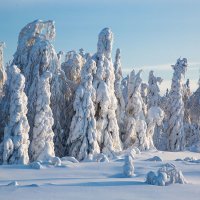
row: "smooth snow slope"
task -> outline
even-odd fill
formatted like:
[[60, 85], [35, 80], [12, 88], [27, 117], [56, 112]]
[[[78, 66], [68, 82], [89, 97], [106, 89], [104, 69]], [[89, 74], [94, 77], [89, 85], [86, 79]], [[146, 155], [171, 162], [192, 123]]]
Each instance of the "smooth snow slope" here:
[[[28, 167], [12, 165], [8, 166], [0, 166], [0, 200], [21, 200], [25, 199], [42, 200], [46, 199], [51, 200], [60, 200], [58, 199], [74, 200], [78, 199], [85, 200], [109, 200], [113, 199], [118, 200], [128, 199], [133, 200], [138, 200], [142, 199], [155, 200], [159, 199], [166, 200], [179, 200], [177, 199], [186, 200], [190, 199], [195, 200], [200, 200], [200, 163], [194, 163], [183, 161], [173, 161], [178, 158], [193, 157], [200, 160], [200, 154], [188, 152], [178, 152], [174, 153], [170, 152], [146, 152], [136, 156], [134, 162], [135, 172], [136, 176], [131, 178], [124, 178], [123, 171], [124, 160], [120, 159], [109, 163], [96, 163], [92, 162], [84, 163], [71, 163], [67, 162], [67, 167], [47, 167], [39, 170]], [[151, 170], [157, 171], [160, 166], [167, 162], [173, 162], [183, 173], [189, 184], [182, 185], [178, 184], [163, 187], [148, 185], [144, 182], [146, 174]], [[146, 160], [157, 155], [164, 161], [162, 162], [148, 161]], [[7, 185], [13, 181], [17, 181], [19, 186]]]

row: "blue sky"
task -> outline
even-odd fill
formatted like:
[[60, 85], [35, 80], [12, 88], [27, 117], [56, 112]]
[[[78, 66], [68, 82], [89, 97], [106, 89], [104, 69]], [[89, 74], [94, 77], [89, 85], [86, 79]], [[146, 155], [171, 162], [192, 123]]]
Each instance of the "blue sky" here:
[[191, 79], [192, 87], [194, 90], [199, 76], [200, 60], [200, 0], [103, 0], [24, 0], [0, 0], [0, 41], [5, 41], [7, 46], [5, 50], [5, 61], [11, 60], [16, 49], [18, 33], [23, 26], [36, 19], [41, 19], [45, 20], [52, 19], [56, 21], [56, 29], [57, 35], [54, 44], [57, 51], [61, 50], [65, 52], [73, 49], [77, 50], [82, 47], [88, 52], [95, 53], [98, 34], [103, 27], [110, 27], [114, 33], [114, 51], [119, 47], [122, 53], [122, 62], [125, 74], [133, 68], [137, 69], [144, 68], [143, 76], [146, 81], [149, 69], [154, 69], [156, 74], [164, 78], [165, 81], [162, 87], [169, 86], [173, 71], [171, 69], [170, 65], [175, 63], [176, 59], [180, 57], [187, 57], [189, 64], [188, 70], [186, 76]]

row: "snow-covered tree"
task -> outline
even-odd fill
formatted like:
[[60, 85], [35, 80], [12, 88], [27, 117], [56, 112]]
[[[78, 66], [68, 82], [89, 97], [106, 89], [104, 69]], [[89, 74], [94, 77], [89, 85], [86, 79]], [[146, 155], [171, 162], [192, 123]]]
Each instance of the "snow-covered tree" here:
[[71, 80], [72, 81], [77, 84], [79, 84], [81, 80], [81, 70], [84, 64], [85, 64], [85, 60], [83, 56], [81, 54], [77, 53], [74, 51], [70, 51], [68, 52], [67, 52], [65, 61], [61, 66], [66, 75], [67, 79]]
[[55, 156], [53, 139], [54, 135], [52, 128], [54, 122], [53, 115], [52, 111], [50, 107], [50, 97], [51, 95], [50, 90], [50, 86], [49, 81], [51, 77], [51, 73], [47, 72], [45, 72], [40, 78], [38, 84], [37, 92], [36, 111], [35, 117], [34, 119], [33, 136], [30, 147], [31, 156], [31, 160], [36, 161], [34, 160], [39, 160], [44, 161], [48, 160]]
[[[200, 109], [200, 105], [199, 101], [200, 97], [200, 78], [199, 81], [199, 86], [197, 89], [190, 97], [187, 101], [188, 103], [188, 107], [186, 107], [186, 108], [188, 112], [187, 114], [188, 114], [190, 125], [189, 123], [188, 131], [186, 134], [186, 143], [187, 147], [196, 146], [200, 146]], [[186, 116], [185, 121], [187, 118], [188, 120], [187, 115], [184, 115]], [[185, 125], [187, 128], [186, 124]], [[194, 150], [195, 152], [195, 149]]]
[[120, 131], [120, 133], [124, 132], [124, 124], [125, 108], [125, 104], [123, 95], [122, 90], [122, 84], [121, 86], [122, 78], [123, 78], [122, 75], [121, 62], [120, 57], [121, 59], [120, 53], [120, 49], [117, 49], [115, 59], [114, 65], [115, 71], [115, 84], [114, 82], [115, 93], [117, 100], [117, 112], [116, 110], [117, 119]]
[[158, 86], [158, 82], [160, 85], [162, 81], [161, 77], [155, 77], [153, 73], [155, 72], [151, 71], [149, 72], [148, 89], [148, 101], [147, 99], [148, 105], [148, 109], [149, 109], [153, 106], [159, 106], [160, 101], [160, 97], [161, 99], [159, 92], [160, 94], [160, 90]]
[[117, 100], [115, 95], [114, 86], [115, 78], [114, 69], [111, 57], [113, 40], [113, 34], [109, 28], [104, 28], [99, 35], [97, 47], [97, 53], [93, 57], [94, 61], [96, 62], [97, 70], [94, 76], [93, 85], [96, 91], [95, 112], [95, 116], [97, 124], [97, 133], [99, 146], [101, 147], [101, 151], [109, 157], [113, 156], [115, 152], [119, 152], [121, 149], [121, 144], [119, 134], [119, 128], [117, 122], [116, 112], [117, 108]]
[[168, 122], [167, 131], [168, 138], [167, 149], [171, 151], [179, 151], [184, 149], [185, 143], [184, 124], [183, 126], [184, 114], [183, 91], [183, 82], [182, 84], [183, 79], [183, 75], [184, 75], [187, 68], [187, 59], [185, 58], [181, 59], [179, 58], [176, 63], [176, 64], [172, 66], [172, 67], [174, 71], [172, 80], [171, 89], [169, 93], [169, 99], [167, 109], [168, 109], [167, 118]]
[[125, 125], [127, 129], [126, 128], [126, 133], [123, 140], [124, 140], [124, 148], [127, 148], [132, 146], [133, 145], [137, 147], [141, 150], [145, 150], [148, 149], [148, 144], [146, 134], [147, 124], [146, 126], [145, 118], [143, 110], [143, 105], [144, 103], [142, 99], [140, 91], [141, 91], [141, 86], [142, 80], [140, 76], [141, 72], [140, 70], [136, 75], [134, 69], [130, 74], [128, 81], [128, 102], [126, 106], [126, 116]]
[[3, 48], [5, 47], [5, 43], [1, 42], [0, 43], [0, 97], [2, 92], [4, 82], [5, 80], [5, 73], [4, 69], [3, 56]]
[[73, 105], [75, 111], [75, 115], [73, 117], [71, 125], [70, 130], [68, 141], [69, 147], [69, 155], [73, 156], [81, 160], [93, 157], [94, 154], [100, 153], [100, 149], [98, 145], [97, 138], [96, 122], [95, 115], [95, 110], [94, 103], [96, 96], [96, 92], [92, 84], [93, 79], [93, 75], [96, 71], [96, 63], [92, 59], [87, 62], [83, 68], [81, 78], [81, 83], [78, 87], [76, 91], [75, 98]]
[[57, 54], [51, 42], [55, 37], [55, 25], [54, 21], [48, 20], [50, 21], [35, 20], [24, 27], [20, 32], [18, 39], [18, 45], [17, 50], [14, 56], [13, 64], [14, 64], [20, 67], [22, 73], [25, 77], [26, 81], [25, 86], [25, 92], [28, 98], [28, 113], [27, 115], [30, 127], [29, 137], [30, 135], [30, 141], [32, 141], [33, 129], [34, 125], [34, 121], [36, 113], [36, 108], [38, 84], [41, 76], [48, 70], [52, 75], [50, 82], [51, 90], [51, 103], [50, 105], [53, 112], [54, 122], [55, 122], [53, 128], [55, 135], [55, 151], [58, 156], [62, 156], [66, 155], [66, 146], [69, 129], [73, 112], [70, 111], [73, 110], [72, 99], [71, 82], [67, 80], [65, 74], [61, 69], [60, 62], [58, 58]]
[[[163, 132], [162, 127], [163, 129], [163, 125], [164, 124], [155, 122], [155, 120], [158, 120], [159, 116], [158, 118], [159, 115], [161, 120], [162, 121], [164, 117], [164, 113], [163, 112], [160, 108], [161, 101], [160, 90], [158, 84], [161, 84], [162, 80], [161, 77], [158, 77], [154, 76], [154, 72], [152, 71], [149, 72], [148, 89], [147, 101], [148, 113], [148, 119], [147, 117], [148, 123], [148, 128], [147, 135], [151, 135], [150, 139], [149, 140], [151, 148], [154, 148], [154, 143], [156, 147], [159, 147], [161, 139]], [[155, 112], [157, 112], [157, 114], [153, 116], [158, 116], [155, 118], [157, 119], [151, 119], [149, 118], [149, 114], [152, 113], [152, 107]], [[151, 133], [149, 132], [154, 131]], [[159, 127], [158, 125], [159, 123]], [[152, 137], [153, 135], [153, 139]]]
[[155, 128], [156, 126], [160, 126], [164, 118], [164, 113], [162, 109], [160, 107], [156, 106], [151, 106], [149, 110], [148, 109], [147, 120], [147, 131], [146, 136], [147, 134], [148, 147], [149, 149], [153, 149], [155, 148], [154, 144], [153, 137], [155, 133]]
[[141, 96], [143, 100], [144, 103], [147, 104], [147, 96], [148, 84], [144, 83], [142, 83], [141, 86]]
[[6, 164], [28, 164], [29, 162], [28, 150], [29, 146], [29, 136], [28, 134], [29, 130], [29, 126], [28, 121], [26, 116], [27, 112], [27, 97], [25, 93], [24, 92], [25, 84], [25, 80], [18, 67], [14, 65], [9, 67], [9, 74], [8, 72], [10, 98], [9, 101], [9, 119], [4, 131], [4, 140], [3, 163]]

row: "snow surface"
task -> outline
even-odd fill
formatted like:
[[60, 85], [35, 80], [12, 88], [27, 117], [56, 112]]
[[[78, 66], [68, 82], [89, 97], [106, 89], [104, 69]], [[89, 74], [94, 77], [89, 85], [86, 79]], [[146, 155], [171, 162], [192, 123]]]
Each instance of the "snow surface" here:
[[[163, 200], [173, 199], [180, 200], [186, 200], [190, 199], [195, 200], [199, 200], [200, 192], [200, 163], [194, 163], [183, 161], [184, 157], [193, 157], [200, 160], [200, 154], [191, 152], [157, 152], [143, 152], [140, 154], [136, 154], [134, 160], [135, 176], [130, 178], [126, 178], [123, 173], [124, 158], [117, 159], [108, 163], [94, 162], [73, 163], [69, 162], [65, 165], [60, 166], [44, 165], [42, 169], [33, 169], [29, 166], [17, 165], [0, 165], [0, 199], [13, 200], [33, 199], [42, 200], [46, 199], [50, 200], [69, 199], [74, 200], [79, 199], [84, 200], [113, 199], [123, 200], [121, 199], [140, 200], [146, 199]], [[181, 170], [188, 183], [186, 184], [173, 184], [165, 187], [149, 185], [145, 183], [146, 175], [149, 171], [156, 171], [164, 164], [169, 162], [174, 164], [180, 170]], [[147, 161], [147, 159], [154, 156], [159, 156], [164, 162]], [[177, 159], [183, 159], [179, 161], [174, 161]]]

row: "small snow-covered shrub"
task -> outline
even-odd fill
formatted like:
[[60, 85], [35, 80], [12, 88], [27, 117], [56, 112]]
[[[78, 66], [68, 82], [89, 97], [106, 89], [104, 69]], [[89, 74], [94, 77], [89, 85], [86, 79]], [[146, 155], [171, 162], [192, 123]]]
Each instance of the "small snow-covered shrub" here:
[[37, 161], [30, 163], [30, 167], [33, 169], [42, 169], [43, 168], [42, 164], [38, 161]]
[[186, 182], [186, 181], [181, 171], [177, 170], [177, 169], [174, 164], [168, 163], [166, 164], [158, 170], [157, 175], [156, 174], [156, 173], [151, 171], [147, 174], [146, 183], [148, 184], [162, 186], [166, 186], [172, 184], [178, 183], [181, 184], [185, 184]]
[[129, 155], [126, 155], [125, 158], [125, 162], [123, 168], [124, 174], [126, 177], [130, 177], [134, 175], [134, 170], [133, 157]]

